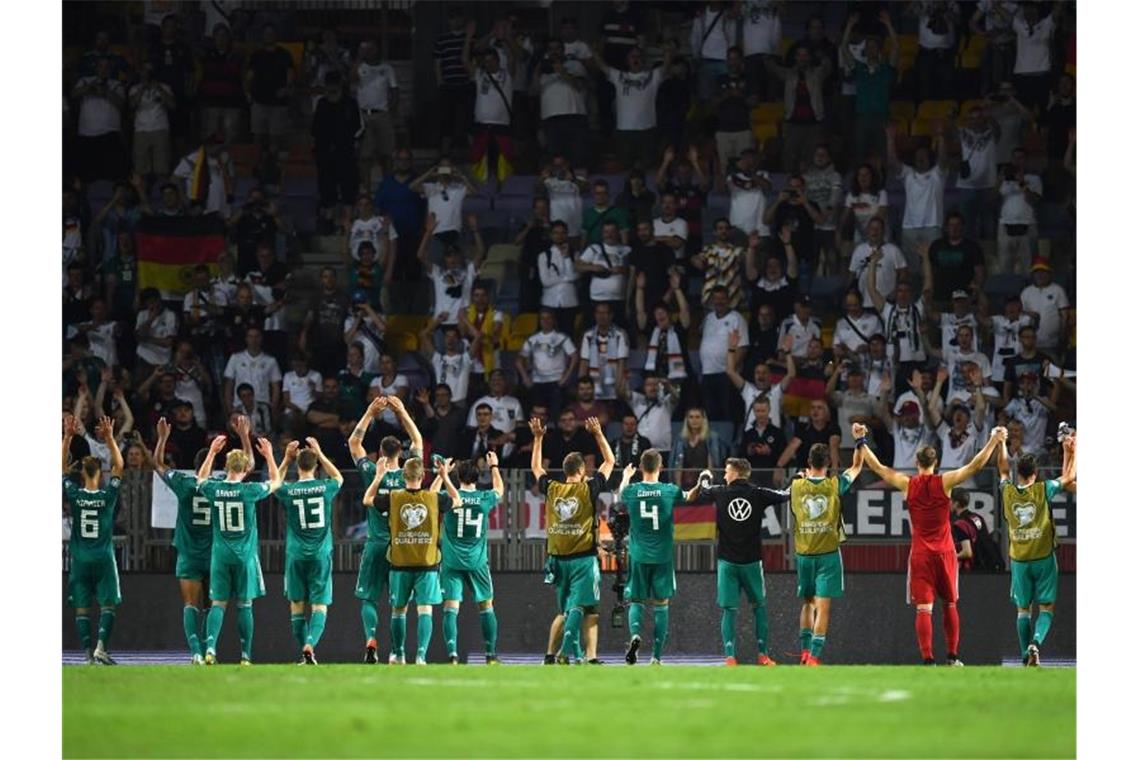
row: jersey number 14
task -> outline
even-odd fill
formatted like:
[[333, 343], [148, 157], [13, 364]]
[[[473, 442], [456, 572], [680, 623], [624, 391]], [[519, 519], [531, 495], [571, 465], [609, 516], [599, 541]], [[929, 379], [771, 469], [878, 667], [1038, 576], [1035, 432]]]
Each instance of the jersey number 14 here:
[[465, 525], [474, 529], [473, 538], [480, 538], [482, 529], [482, 514], [467, 508], [459, 508], [455, 510], [457, 519], [457, 538], [464, 538]]

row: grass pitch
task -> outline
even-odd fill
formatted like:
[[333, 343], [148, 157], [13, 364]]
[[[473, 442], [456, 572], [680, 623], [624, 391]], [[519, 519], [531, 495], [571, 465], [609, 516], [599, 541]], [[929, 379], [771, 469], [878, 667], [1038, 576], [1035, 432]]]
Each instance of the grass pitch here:
[[259, 665], [246, 669], [225, 665], [210, 667], [68, 667], [63, 672], [63, 757], [757, 757], [1074, 757], [1076, 752], [1076, 674], [1074, 669], [867, 667], [774, 668], [523, 666], [484, 667], [323, 665], [318, 667]]

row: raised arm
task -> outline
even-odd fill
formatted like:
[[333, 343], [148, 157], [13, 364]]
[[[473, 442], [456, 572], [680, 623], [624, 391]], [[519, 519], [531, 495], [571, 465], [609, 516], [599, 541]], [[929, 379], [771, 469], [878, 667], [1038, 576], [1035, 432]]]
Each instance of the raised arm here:
[[250, 437], [251, 425], [250, 419], [247, 415], [242, 414], [235, 424], [236, 430], [242, 445], [242, 450], [246, 455], [249, 466], [249, 471], [253, 469], [255, 460], [252, 442]]
[[404, 431], [410, 436], [410, 451], [413, 456], [422, 456], [423, 448], [423, 439], [419, 430], [403, 402], [398, 396], [389, 396], [386, 404], [394, 411]]
[[541, 421], [536, 418], [532, 418], [529, 423], [530, 429], [534, 439], [531, 454], [531, 469], [532, 473], [536, 479], [540, 479], [547, 474], [542, 465], [542, 442], [545, 431], [545, 426]]
[[1072, 492], [1076, 492], [1076, 434], [1074, 433], [1064, 440], [1062, 444], [1063, 454], [1063, 461], [1062, 474], [1060, 478], [1061, 485], [1064, 489]]
[[501, 500], [505, 492], [505, 488], [500, 469], [497, 453], [493, 451], [487, 453], [486, 458], [492, 477], [492, 489]]
[[104, 416], [100, 418], [96, 430], [98, 437], [102, 438], [109, 450], [110, 456], [110, 475], [113, 477], [121, 477], [124, 467], [124, 463], [123, 458], [114, 434], [114, 421], [109, 417]]
[[740, 340], [740, 335], [738, 331], [733, 330], [729, 332], [728, 343], [728, 349], [726, 357], [726, 375], [737, 390], [742, 389], [746, 381], [739, 373], [737, 369], [737, 355], [739, 350]]
[[866, 279], [868, 294], [877, 313], [881, 313], [886, 303], [884, 295], [880, 293], [877, 287], [877, 273], [879, 261], [881, 258], [881, 253], [877, 253], [870, 256], [868, 262], [868, 275]]
[[325, 455], [316, 439], [308, 436], [305, 440], [309, 447], [318, 457], [321, 466], [325, 472], [326, 476], [336, 481], [339, 485], [343, 485], [344, 479], [343, 475], [331, 460]]
[[905, 493], [909, 485], [909, 477], [894, 470], [882, 464], [868, 444], [866, 437], [861, 437], [856, 443], [858, 449], [863, 449], [863, 463], [880, 478], [898, 490]]
[[285, 472], [279, 468], [273, 454], [273, 449], [272, 444], [268, 438], [261, 437], [257, 441], [258, 450], [262, 455], [266, 461], [268, 473], [268, 480], [269, 492], [272, 493], [278, 489], [282, 484], [284, 478]]
[[711, 485], [713, 477], [711, 471], [706, 469], [699, 474], [697, 482], [689, 491], [684, 493], [685, 502], [692, 502], [698, 499], [700, 493]]
[[279, 470], [282, 474], [287, 473], [289, 467], [296, 458], [299, 448], [299, 441], [291, 441], [286, 447], [283, 453], [283, 457], [278, 467]]
[[453, 503], [459, 504], [459, 493], [450, 478], [450, 474], [456, 465], [456, 463], [452, 458], [447, 458], [440, 468], [440, 475], [442, 479], [442, 483]]
[[1007, 443], [1003, 440], [997, 449], [997, 466], [1000, 480], [1009, 480], [1011, 475]]
[[64, 433], [62, 443], [62, 473], [65, 475], [69, 473], [70, 449], [71, 442], [78, 432], [78, 426], [76, 418], [72, 415], [66, 415], [64, 419]]
[[637, 469], [633, 463], [629, 463], [623, 468], [622, 477], [617, 490], [618, 501], [620, 502], [620, 497], [625, 488], [629, 485], [631, 480]]
[[379, 396], [371, 402], [349, 437], [349, 446], [350, 454], [355, 461], [367, 456], [363, 444], [363, 440], [374, 418], [380, 415], [388, 404], [387, 397]]
[[365, 507], [373, 507], [381, 483], [384, 476], [387, 472], [387, 459], [381, 458], [377, 465], [375, 476], [369, 485], [361, 501]]
[[[864, 461], [864, 452], [868, 447], [862, 446], [854, 449], [852, 462], [851, 466], [844, 471], [844, 474], [854, 483], [861, 473]], [[854, 423], [852, 431], [855, 440], [865, 437], [869, 434], [867, 427], [860, 423]]]
[[161, 417], [156, 424], [157, 439], [153, 455], [153, 465], [156, 472], [161, 476], [169, 469], [165, 463], [165, 449], [171, 428], [170, 424], [165, 417]]
[[612, 472], [615, 462], [615, 457], [609, 443], [606, 439], [600, 421], [595, 417], [590, 417], [586, 421], [584, 426], [586, 430], [594, 436], [596, 444], [603, 457], [602, 463], [598, 467], [598, 471], [604, 478], [608, 479]]
[[961, 484], [982, 470], [991, 457], [996, 447], [1006, 440], [1007, 433], [1005, 427], [995, 427], [991, 432], [990, 438], [986, 445], [975, 456], [968, 464], [963, 467], [944, 473], [942, 477], [944, 490], [948, 495], [952, 488]]
[[227, 437], [224, 435], [219, 435], [212, 440], [207, 454], [196, 474], [197, 482], [199, 486], [207, 480], [213, 471], [215, 458], [220, 451], [224, 448], [227, 443]]

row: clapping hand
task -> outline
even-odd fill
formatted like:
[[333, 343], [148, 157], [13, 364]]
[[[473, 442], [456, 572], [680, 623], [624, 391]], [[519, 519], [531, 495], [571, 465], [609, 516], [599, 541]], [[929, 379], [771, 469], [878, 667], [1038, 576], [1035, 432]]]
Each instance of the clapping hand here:
[[323, 454], [319, 443], [316, 438], [310, 436], [305, 438], [307, 444], [309, 449], [319, 456]]
[[165, 417], [160, 417], [156, 424], [156, 431], [159, 439], [165, 439], [169, 436], [171, 428], [170, 424]]
[[103, 416], [99, 418], [96, 428], [96, 436], [108, 444], [112, 440], [114, 432], [114, 422], [109, 416]]
[[268, 438], [263, 437], [259, 437], [257, 441], [257, 451], [261, 454], [264, 459], [268, 460], [273, 458], [273, 448], [271, 443]]
[[529, 422], [529, 428], [534, 438], [541, 438], [545, 432], [545, 425], [539, 418], [531, 418]]
[[299, 441], [293, 440], [288, 443], [285, 450], [285, 457], [286, 461], [292, 461], [296, 456], [300, 447]]
[[489, 451], [486, 455], [486, 459], [488, 467], [495, 467], [499, 465], [499, 462], [497, 453], [493, 451]]
[[77, 418], [69, 413], [64, 416], [64, 432], [66, 436], [73, 437], [79, 433], [79, 424]]
[[584, 424], [585, 430], [591, 434], [596, 436], [601, 434], [601, 424], [597, 417], [588, 417]]
[[221, 452], [227, 444], [228, 440], [227, 436], [223, 435], [219, 435], [212, 440], [209, 448], [210, 452], [215, 455]]

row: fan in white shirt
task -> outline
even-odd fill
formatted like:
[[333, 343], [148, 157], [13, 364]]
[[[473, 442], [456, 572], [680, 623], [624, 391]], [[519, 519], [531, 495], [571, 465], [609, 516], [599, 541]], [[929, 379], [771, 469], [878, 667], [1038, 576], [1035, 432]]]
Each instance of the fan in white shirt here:
[[475, 245], [473, 251], [473, 261], [464, 262], [462, 253], [457, 246], [448, 244], [444, 251], [442, 266], [431, 262], [429, 256], [435, 219], [429, 214], [425, 227], [425, 231], [417, 255], [434, 287], [434, 317], [443, 325], [458, 324], [460, 312], [471, 304], [471, 293], [484, 252], [482, 239], [473, 215], [469, 218], [469, 225], [474, 228]]
[[655, 242], [662, 243], [672, 249], [676, 259], [680, 260], [684, 258], [686, 242], [688, 238], [689, 230], [687, 221], [677, 215], [678, 207], [678, 198], [672, 193], [664, 193], [661, 198], [662, 215], [653, 220], [653, 234]]
[[809, 344], [812, 339], [821, 339], [822, 332], [820, 321], [812, 315], [811, 301], [808, 296], [802, 295], [797, 300], [794, 306], [794, 313], [783, 320], [779, 328], [778, 336], [778, 347], [781, 352], [787, 353], [797, 358], [806, 358]]
[[630, 391], [623, 382], [619, 392], [628, 404], [637, 420], [637, 432], [648, 439], [653, 447], [660, 451], [670, 451], [672, 446], [672, 416], [680, 401], [680, 395], [676, 387], [670, 383], [653, 375], [649, 375], [644, 378], [643, 392]]
[[968, 385], [966, 378], [966, 364], [974, 364], [980, 369], [983, 382], [987, 384], [992, 372], [988, 357], [975, 348], [975, 329], [969, 325], [963, 325], [958, 328], [956, 335], [956, 345], [950, 346], [948, 350], [932, 349], [932, 353], [942, 359], [943, 364], [948, 370], [950, 374], [949, 393], [955, 393], [966, 389]]
[[[409, 394], [409, 383], [407, 377], [397, 372], [397, 365], [392, 356], [385, 354], [380, 357], [379, 364], [379, 374], [371, 381], [369, 393], [370, 399], [380, 396], [398, 396], [402, 401], [406, 401]], [[399, 426], [399, 421], [392, 407], [386, 407], [379, 418], [381, 422], [393, 427]]]
[[988, 321], [990, 332], [993, 338], [993, 355], [991, 361], [992, 370], [991, 379], [997, 384], [1005, 381], [1005, 360], [1016, 355], [1020, 348], [1019, 334], [1024, 327], [1034, 328], [1037, 321], [1030, 315], [1023, 312], [1021, 300], [1018, 296], [1009, 296], [1006, 300], [1003, 314], [984, 318], [983, 321]]
[[[854, 291], [848, 291], [844, 298], [844, 314], [838, 319], [833, 336], [832, 350], [838, 360], [850, 354], [862, 354], [868, 351], [871, 337], [882, 332], [882, 319], [877, 313], [865, 311], [860, 294]], [[842, 431], [845, 425], [840, 424]]]
[[435, 218], [434, 234], [454, 233], [458, 235], [462, 225], [462, 203], [468, 194], [477, 194], [477, 189], [459, 168], [452, 166], [450, 159], [444, 158], [434, 167], [428, 170], [409, 184], [409, 189], [422, 195], [427, 201], [427, 213]]
[[159, 292], [155, 289], [149, 288], [142, 292], [140, 299], [145, 306], [137, 315], [135, 331], [137, 341], [136, 352], [138, 359], [152, 366], [166, 365], [171, 362], [173, 339], [177, 332], [177, 320], [173, 312], [163, 306]]
[[533, 384], [548, 384], [553, 383], [564, 385], [571, 376], [577, 351], [572, 339], [564, 333], [557, 331], [554, 313], [545, 307], [540, 313], [540, 330], [528, 337], [522, 346], [516, 361], [516, 366], [519, 376], [528, 388]]
[[496, 370], [491, 373], [489, 384], [489, 394], [478, 399], [471, 406], [467, 421], [467, 426], [473, 428], [477, 426], [476, 415], [476, 408], [485, 403], [492, 408], [492, 427], [504, 433], [511, 434], [524, 420], [524, 414], [522, 406], [518, 399], [513, 396], [507, 394], [508, 386], [505, 373], [501, 370]]
[[561, 221], [566, 225], [569, 237], [575, 238], [581, 235], [582, 219], [583, 215], [582, 194], [588, 184], [586, 176], [582, 173], [574, 173], [561, 156], [555, 158], [549, 167], [545, 168], [540, 176], [538, 192], [544, 192], [549, 200], [549, 218], [552, 223]]
[[370, 242], [378, 255], [378, 261], [383, 269], [392, 244], [399, 236], [388, 215], [375, 215], [370, 197], [362, 194], [357, 203], [358, 217], [353, 221], [346, 239], [346, 248], [348, 256], [355, 261], [360, 261], [359, 247], [364, 242]]
[[931, 293], [924, 294], [929, 300], [929, 318], [938, 324], [941, 336], [940, 349], [944, 353], [953, 349], [956, 345], [958, 331], [963, 325], [972, 328], [974, 335], [978, 335], [979, 320], [969, 294], [966, 290], [954, 290], [951, 295], [951, 312], [939, 312]]
[[868, 282], [873, 270], [875, 276], [875, 287], [880, 294], [894, 292], [897, 282], [905, 281], [909, 272], [906, 260], [899, 248], [893, 244], [884, 242], [884, 224], [881, 219], [874, 217], [867, 224], [867, 240], [856, 247], [852, 254], [849, 270], [851, 283], [858, 283], [858, 287], [863, 299], [863, 306], [867, 308], [875, 308], [875, 302], [871, 295]]
[[617, 222], [605, 221], [602, 227], [602, 242], [588, 246], [582, 253], [575, 264], [577, 271], [590, 275], [589, 296], [592, 303], [611, 302], [616, 306], [623, 304], [626, 298], [630, 248], [622, 243]]
[[320, 390], [323, 381], [322, 374], [309, 368], [307, 357], [299, 355], [293, 358], [291, 370], [284, 375], [282, 382], [283, 403], [285, 416], [290, 418], [292, 425], [302, 429], [305, 422], [305, 415]]
[[922, 374], [915, 369], [910, 380], [910, 398], [900, 398], [896, 412], [884, 397], [880, 406], [879, 415], [890, 430], [894, 441], [893, 469], [913, 472], [915, 468], [915, 458], [918, 450], [921, 446], [935, 443], [932, 433], [927, 423], [927, 397], [922, 388]]
[[591, 378], [595, 387], [595, 397], [599, 400], [612, 400], [617, 398], [617, 387], [624, 380], [630, 345], [627, 333], [621, 328], [613, 325], [613, 313], [611, 305], [605, 301], [594, 305], [595, 325], [583, 334], [579, 356], [579, 378]]
[[730, 205], [729, 220], [731, 225], [747, 234], [756, 231], [763, 237], [769, 236], [769, 230], [763, 221], [766, 204], [765, 192], [771, 192], [772, 186], [767, 172], [759, 169], [757, 155], [754, 149], [749, 148], [742, 151], [737, 160], [736, 170], [728, 175], [726, 183], [730, 192]]
[[1011, 399], [1003, 409], [1009, 419], [1020, 421], [1024, 428], [1023, 445], [1026, 452], [1041, 456], [1045, 451], [1045, 441], [1050, 413], [1057, 408], [1054, 399], [1039, 395], [1039, 379], [1033, 375], [1026, 372], [1018, 381], [1018, 395]]
[[558, 221], [551, 225], [552, 248], [539, 254], [536, 265], [543, 288], [541, 306], [559, 310], [573, 309], [579, 305], [576, 284], [579, 277], [574, 258], [567, 242], [568, 232], [568, 224]]
[[965, 466], [976, 454], [983, 430], [986, 406], [983, 398], [974, 414], [963, 404], [956, 402], [950, 406], [947, 420], [939, 410], [931, 410], [932, 423], [941, 445], [941, 453], [939, 459], [939, 467], [949, 470]]
[[638, 132], [653, 130], [656, 126], [656, 95], [670, 67], [672, 58], [672, 48], [667, 48], [664, 65], [646, 70], [642, 50], [634, 46], [627, 54], [627, 70], [621, 70], [607, 66], [601, 57], [594, 57], [589, 60], [615, 88], [616, 130], [624, 132]]
[[477, 369], [472, 344], [462, 339], [458, 327], [451, 325], [443, 328], [443, 352], [435, 351], [434, 346], [433, 335], [436, 324], [435, 320], [430, 320], [419, 336], [420, 352], [430, 360], [435, 376], [435, 384], [447, 384], [457, 405], [465, 405], [468, 393], [470, 376]]
[[785, 361], [786, 372], [780, 382], [773, 385], [769, 365], [763, 362], [757, 363], [753, 370], [753, 381], [748, 383], [738, 371], [740, 336], [731, 336], [726, 361], [726, 373], [730, 381], [740, 392], [747, 414], [745, 430], [754, 428], [756, 423], [752, 402], [761, 397], [767, 398], [770, 404], [769, 418], [775, 427], [781, 427], [781, 416], [783, 393], [796, 377], [796, 365], [790, 354], [786, 354]]
[[223, 373], [224, 385], [222, 399], [227, 415], [231, 407], [239, 402], [236, 388], [243, 384], [248, 384], [253, 388], [255, 399], [258, 403], [267, 403], [275, 410], [279, 405], [282, 381], [282, 375], [276, 359], [262, 351], [262, 332], [259, 328], [251, 326], [246, 332], [246, 350], [230, 355]]
[[1039, 349], [1051, 354], [1061, 354], [1066, 347], [1073, 316], [1070, 304], [1064, 288], [1052, 281], [1052, 267], [1045, 259], [1039, 258], [1033, 261], [1031, 268], [1031, 284], [1022, 290], [1020, 299], [1025, 312], [1038, 320], [1037, 335], [1037, 345]]

